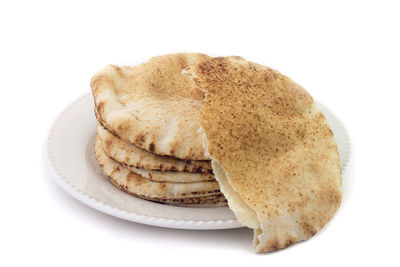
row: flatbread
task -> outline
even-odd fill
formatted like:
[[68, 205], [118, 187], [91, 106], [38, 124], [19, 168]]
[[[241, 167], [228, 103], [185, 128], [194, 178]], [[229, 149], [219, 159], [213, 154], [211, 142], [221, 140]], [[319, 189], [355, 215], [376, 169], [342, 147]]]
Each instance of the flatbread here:
[[140, 175], [143, 177], [152, 181], [164, 182], [183, 183], [194, 183], [199, 182], [216, 181], [214, 175], [212, 174], [191, 173], [183, 172], [169, 172], [151, 171], [143, 169], [130, 167], [129, 168], [131, 171]]
[[[175, 167], [172, 171], [163, 171], [143, 169], [144, 168], [129, 166], [126, 162], [130, 163], [135, 162], [145, 162], [146, 158], [150, 161], [153, 160], [154, 166], [162, 166], [166, 165], [160, 162], [166, 162], [168, 167], [180, 166], [185, 166], [185, 163], [175, 159], [171, 159], [171, 161], [177, 161], [181, 164], [168, 164], [168, 159], [163, 160], [163, 158], [144, 151], [123, 141], [106, 130], [100, 125], [97, 126], [98, 132], [97, 138], [101, 140], [104, 151], [108, 157], [119, 163], [133, 172], [153, 181], [163, 182], [188, 183], [210, 181], [215, 181], [214, 175], [210, 173], [196, 173], [177, 171]], [[157, 158], [161, 158], [161, 160], [157, 165], [156, 163]], [[190, 168], [194, 165], [187, 164]], [[138, 152], [138, 156], [135, 152]]]
[[102, 147], [101, 140], [96, 137], [95, 144], [95, 156], [100, 166], [104, 172], [112, 181], [115, 184], [120, 188], [124, 188], [124, 190], [132, 194], [149, 198], [159, 199], [170, 199], [193, 198], [209, 196], [213, 196], [221, 194], [219, 187], [217, 182], [178, 183], [160, 182], [151, 181], [131, 171], [130, 169], [126, 168], [106, 155]]
[[212, 174], [211, 161], [193, 161], [189, 162], [170, 157], [156, 155], [145, 151], [132, 144], [126, 142], [116, 136], [102, 127], [99, 123], [97, 126], [97, 131], [99, 136], [103, 141], [103, 147], [108, 156], [121, 163], [137, 168], [156, 171], [163, 171], [186, 172], [197, 173]]
[[202, 54], [174, 54], [155, 57], [145, 63], [138, 66], [121, 66], [110, 65], [97, 73], [91, 80], [91, 86], [97, 111], [106, 128], [124, 140], [154, 154], [172, 156], [176, 158], [192, 160], [210, 160], [205, 155], [199, 130], [198, 117], [204, 96], [202, 92], [195, 86], [189, 78], [181, 75], [181, 70], [188, 65], [198, 63], [210, 57]]
[[200, 197], [182, 198], [163, 198], [147, 197], [143, 195], [138, 195], [126, 190], [125, 187], [121, 186], [111, 179], [112, 183], [121, 190], [136, 197], [146, 200], [177, 206], [196, 207], [212, 207], [208, 204], [213, 204], [214, 207], [222, 207], [227, 206], [227, 202], [225, 198], [222, 194], [213, 195]]
[[342, 197], [340, 165], [337, 147], [331, 130], [323, 114], [317, 109], [311, 96], [301, 87], [287, 77], [272, 69], [250, 62], [238, 57], [216, 58], [188, 67], [185, 71], [185, 75], [191, 75], [194, 81], [206, 94], [205, 103], [202, 107], [199, 120], [204, 134], [204, 140], [209, 154], [212, 158], [213, 169], [222, 191], [227, 198], [230, 207], [242, 223], [254, 229], [254, 243], [256, 252], [264, 252], [280, 249], [309, 238], [322, 228], [334, 215], [340, 205]]

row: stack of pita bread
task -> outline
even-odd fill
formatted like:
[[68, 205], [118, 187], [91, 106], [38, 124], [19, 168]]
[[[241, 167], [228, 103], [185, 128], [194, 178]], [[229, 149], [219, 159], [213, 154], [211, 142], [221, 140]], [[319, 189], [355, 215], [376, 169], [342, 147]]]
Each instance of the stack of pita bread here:
[[[91, 82], [96, 105], [97, 117], [100, 123], [96, 145], [96, 156], [105, 173], [122, 189], [144, 198], [173, 203], [170, 199], [201, 199], [206, 202], [223, 200], [220, 190], [240, 222], [254, 230], [254, 246], [256, 252], [265, 252], [280, 249], [309, 238], [317, 232], [333, 217], [340, 205], [342, 197], [340, 164], [338, 150], [331, 130], [324, 116], [317, 108], [312, 98], [307, 91], [287, 77], [274, 70], [245, 60], [239, 57], [212, 58], [197, 54], [179, 54], [153, 58], [148, 63], [135, 67], [124, 67], [110, 66], [96, 75]], [[186, 191], [177, 184], [188, 186], [188, 181], [200, 187]], [[178, 174], [173, 177], [164, 174], [172, 169]], [[152, 179], [166, 186], [156, 186]]]
[[212, 171], [210, 159], [206, 157], [199, 131], [198, 116], [204, 96], [202, 92], [194, 85], [190, 78], [181, 76], [182, 69], [191, 64], [195, 64], [209, 57], [198, 54], [182, 54], [157, 57], [141, 65], [133, 67], [120, 67], [111, 65], [99, 72], [92, 78], [91, 85], [95, 103], [95, 112], [98, 122], [95, 146], [96, 158], [104, 172], [117, 187], [131, 194], [144, 199], [169, 204], [188, 206], [226, 206], [226, 199], [220, 191]]

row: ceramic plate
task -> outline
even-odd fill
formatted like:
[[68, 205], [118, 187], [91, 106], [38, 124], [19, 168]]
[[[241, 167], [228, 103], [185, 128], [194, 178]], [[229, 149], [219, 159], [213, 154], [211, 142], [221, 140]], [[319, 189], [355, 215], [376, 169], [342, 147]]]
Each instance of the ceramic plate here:
[[[201, 208], [179, 207], [166, 205], [140, 199], [123, 192], [114, 187], [102, 172], [95, 159], [94, 152], [94, 140], [96, 133], [96, 120], [93, 111], [94, 107], [92, 96], [88, 94], [81, 97], [66, 108], [55, 121], [49, 134], [47, 147], [49, 163], [52, 176], [58, 185], [73, 197], [91, 207], [110, 215], [131, 221], [150, 225], [173, 228], [188, 229], [223, 229], [244, 227], [237, 220], [232, 211], [226, 207]], [[323, 105], [317, 104], [325, 115], [334, 133], [339, 150], [341, 160], [342, 170], [346, 168], [350, 153], [349, 139], [343, 126], [337, 118]]]

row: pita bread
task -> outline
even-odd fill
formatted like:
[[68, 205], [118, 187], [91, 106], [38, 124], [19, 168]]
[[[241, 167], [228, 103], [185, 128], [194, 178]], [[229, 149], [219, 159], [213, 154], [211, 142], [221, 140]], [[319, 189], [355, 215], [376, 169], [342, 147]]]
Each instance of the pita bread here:
[[224, 207], [228, 207], [228, 205], [226, 200], [224, 197], [224, 200], [218, 202], [212, 203], [201, 203], [189, 204], [171, 203], [166, 203], [166, 204], [183, 207], [198, 208], [215, 208]]
[[[134, 146], [127, 143], [116, 137], [110, 133], [101, 126], [98, 125], [98, 133], [97, 137], [101, 140], [104, 151], [108, 157], [119, 163], [133, 172], [142, 176], [152, 181], [165, 182], [184, 183], [188, 183], [210, 181], [215, 181], [214, 175], [210, 173], [193, 173], [187, 172], [167, 171], [165, 172], [149, 170], [135, 167], [132, 167], [125, 163], [126, 162], [131, 162], [135, 161], [135, 158], [140, 158], [134, 153], [129, 153], [129, 155], [120, 152], [130, 151], [129, 146]], [[140, 153], [150, 154], [150, 157], [158, 157], [156, 156], [144, 151]], [[163, 165], [160, 162], [158, 166]], [[120, 161], [125, 158], [124, 162]], [[103, 138], [105, 138], [105, 142]], [[141, 149], [135, 148], [139, 150]]]
[[[220, 207], [227, 206], [227, 202], [225, 198], [222, 194], [213, 195], [200, 197], [184, 198], [163, 198], [147, 197], [143, 195], [138, 195], [126, 190], [125, 187], [121, 186], [111, 179], [112, 183], [121, 190], [136, 197], [146, 200], [167, 204], [171, 205], [191, 207], [212, 207], [207, 204], [214, 204], [213, 206]], [[220, 205], [215, 205], [215, 204], [219, 204]]]
[[128, 66], [119, 67], [111, 64], [97, 73], [91, 80], [91, 86], [97, 112], [106, 128], [122, 139], [154, 154], [172, 156], [176, 158], [194, 160], [209, 160], [205, 155], [199, 130], [198, 117], [204, 96], [202, 92], [195, 86], [189, 78], [181, 75], [181, 70], [190, 64], [198, 63], [210, 57], [202, 54], [176, 54], [156, 57], [141, 65], [132, 67]]
[[142, 176], [143, 177], [152, 181], [162, 182], [183, 183], [208, 182], [206, 181], [216, 181], [214, 175], [212, 174], [191, 173], [183, 172], [169, 172], [151, 171], [137, 168], [129, 167], [131, 171]]
[[124, 190], [134, 195], [143, 196], [147, 198], [158, 199], [170, 199], [195, 198], [209, 196], [213, 196], [221, 194], [219, 187], [217, 182], [180, 183], [160, 182], [151, 181], [133, 172], [129, 169], [122, 166], [122, 165], [108, 157], [105, 153], [102, 147], [101, 140], [96, 137], [95, 144], [95, 156], [100, 166], [104, 172], [112, 181], [115, 184], [120, 188], [124, 188]]
[[202, 107], [199, 120], [204, 134], [205, 143], [209, 154], [212, 158], [213, 169], [222, 191], [228, 200], [228, 204], [242, 223], [254, 229], [254, 243], [256, 252], [264, 252], [280, 249], [309, 238], [322, 228], [334, 215], [340, 205], [342, 196], [340, 166], [338, 151], [332, 132], [324, 116], [316, 107], [311, 96], [301, 87], [287, 77], [272, 69], [250, 62], [238, 57], [216, 58], [186, 68], [185, 73], [192, 76], [194, 81], [206, 94], [205, 103]]
[[[156, 155], [145, 151], [132, 144], [126, 142], [111, 133], [98, 124], [97, 127], [98, 136], [103, 140], [103, 147], [108, 156], [121, 163], [137, 168], [156, 171], [169, 171], [180, 172], [203, 173], [210, 177], [211, 169], [211, 162], [193, 161], [189, 162], [169, 157]], [[213, 176], [211, 180], [214, 180]]]

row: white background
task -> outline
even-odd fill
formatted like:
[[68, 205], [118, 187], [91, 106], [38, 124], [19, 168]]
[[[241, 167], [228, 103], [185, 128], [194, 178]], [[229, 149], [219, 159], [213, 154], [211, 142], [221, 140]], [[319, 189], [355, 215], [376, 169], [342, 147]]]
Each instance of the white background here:
[[[142, 266], [208, 266], [230, 264], [269, 266], [283, 265], [316, 266], [340, 266], [347, 264], [399, 265], [400, 243], [399, 197], [400, 181], [400, 133], [399, 129], [400, 101], [400, 9], [395, 1], [333, 1], [329, 4], [323, 1], [269, 2], [263, 1], [142, 1], [138, 2], [58, 1], [0, 1], [0, 109], [1, 127], [0, 150], [1, 173], [0, 266], [52, 265], [71, 266], [116, 266], [123, 264]], [[201, 52], [216, 55], [238, 55], [279, 70], [306, 88], [316, 99], [329, 107], [345, 124], [351, 136], [353, 147], [352, 160], [344, 178], [344, 196], [342, 207], [328, 226], [310, 240], [276, 253], [257, 255], [252, 252], [252, 232], [248, 229], [213, 231], [192, 231], [165, 229], [128, 222], [100, 213], [78, 202], [58, 188], [44, 170], [44, 146], [50, 125], [60, 111], [73, 100], [89, 91], [89, 80], [96, 71], [108, 64], [144, 59], [152, 56], [172, 52]]]

